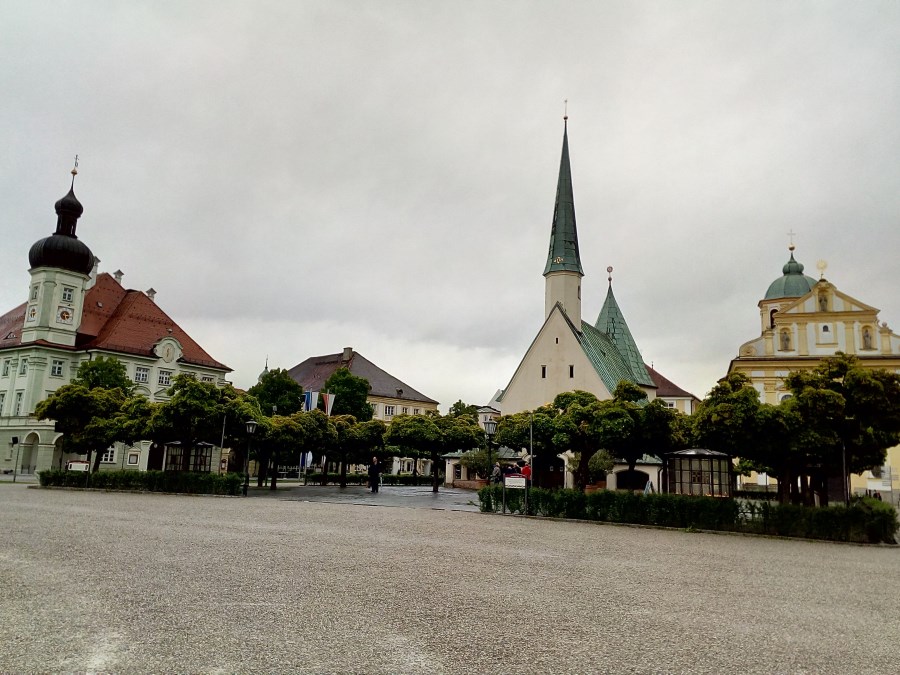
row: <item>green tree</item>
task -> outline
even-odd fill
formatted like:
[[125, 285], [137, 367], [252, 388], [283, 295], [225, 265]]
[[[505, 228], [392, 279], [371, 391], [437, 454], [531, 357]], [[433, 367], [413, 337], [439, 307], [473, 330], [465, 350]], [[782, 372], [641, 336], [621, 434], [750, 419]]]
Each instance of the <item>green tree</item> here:
[[101, 387], [90, 389], [81, 384], [68, 384], [61, 387], [47, 398], [36, 405], [35, 416], [39, 419], [50, 419], [55, 421], [55, 429], [63, 434], [63, 447], [66, 453], [87, 454], [89, 463], [93, 454], [92, 473], [98, 469], [102, 453], [118, 439], [120, 431], [116, 418], [126, 400], [126, 396], [121, 388], [108, 389]]
[[332, 452], [332, 461], [340, 461], [340, 484], [342, 488], [346, 487], [346, 480], [347, 468], [349, 464], [369, 464], [371, 457], [382, 454], [384, 444], [385, 424], [379, 420], [370, 420], [358, 423], [353, 416], [347, 415], [330, 417], [337, 433], [337, 439]]
[[335, 415], [351, 415], [359, 422], [371, 420], [373, 416], [372, 408], [368, 401], [368, 396], [371, 389], [369, 382], [364, 378], [353, 375], [348, 368], [343, 367], [337, 370], [324, 382], [322, 390], [335, 396], [334, 402], [331, 413]]
[[89, 361], [85, 361], [80, 364], [71, 384], [81, 385], [90, 390], [99, 388], [108, 389], [121, 389], [127, 396], [133, 390], [134, 384], [128, 377], [126, 366], [116, 358], [99, 355]]
[[[423, 415], [400, 415], [393, 418], [384, 437], [385, 444], [400, 447], [408, 456], [417, 457], [433, 457], [440, 454], [443, 438], [441, 430], [435, 422], [436, 418]], [[438, 492], [437, 479], [433, 478], [433, 491]], [[432, 470], [433, 475], [437, 473], [437, 465], [433, 463]]]
[[257, 384], [251, 387], [247, 392], [257, 400], [261, 411], [267, 414], [278, 414], [284, 416], [289, 416], [301, 410], [303, 403], [303, 387], [291, 377], [285, 369], [274, 369], [264, 373]]
[[469, 470], [474, 471], [477, 476], [483, 479], [488, 479], [492, 470], [493, 458], [493, 454], [488, 452], [487, 448], [479, 448], [464, 453], [460, 459], [460, 464]]
[[155, 441], [164, 443], [179, 442], [181, 449], [181, 465], [178, 470], [190, 471], [190, 453], [201, 441], [216, 445], [220, 443], [223, 416], [225, 408], [222, 393], [213, 383], [201, 382], [189, 375], [181, 374], [176, 376], [172, 385], [166, 392], [170, 398], [155, 409], [149, 425], [149, 430]]
[[452, 452], [472, 450], [478, 447], [482, 444], [484, 437], [483, 431], [476, 421], [465, 415], [457, 417], [441, 416], [432, 419], [441, 435], [438, 443], [430, 449], [430, 457], [432, 464], [432, 486], [433, 492], [438, 492], [440, 474], [439, 470], [443, 463], [442, 455]]
[[827, 503], [828, 493], [825, 484], [829, 476], [837, 476], [845, 487], [849, 473], [858, 473], [882, 465], [888, 448], [900, 443], [900, 375], [881, 369], [861, 368], [856, 357], [838, 353], [835, 357], [827, 359], [815, 369], [790, 373], [784, 380], [794, 397], [786, 403], [798, 412], [803, 421], [795, 444], [806, 457], [806, 473], [816, 478], [815, 467], [820, 469], [819, 482], [823, 501]]
[[559, 394], [555, 398], [553, 404], [560, 412], [553, 422], [554, 429], [553, 444], [560, 451], [569, 450], [578, 456], [578, 462], [574, 472], [574, 481], [577, 488], [582, 490], [589, 481], [589, 461], [592, 455], [600, 449], [613, 430], [620, 434], [629, 433], [633, 423], [630, 416], [620, 411], [609, 411], [601, 418], [602, 407], [597, 397], [588, 392], [578, 390]]
[[450, 407], [447, 417], [466, 417], [478, 424], [478, 407], [472, 404], [466, 404], [460, 399]]

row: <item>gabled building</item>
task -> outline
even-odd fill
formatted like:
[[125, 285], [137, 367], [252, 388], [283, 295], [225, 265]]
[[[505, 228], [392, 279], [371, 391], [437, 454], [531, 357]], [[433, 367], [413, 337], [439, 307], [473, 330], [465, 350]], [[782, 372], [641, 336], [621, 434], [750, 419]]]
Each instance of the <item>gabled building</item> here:
[[[366, 379], [371, 386], [367, 400], [373, 411], [373, 419], [379, 419], [389, 424], [396, 415], [417, 415], [438, 411], [438, 402], [428, 397], [359, 354], [349, 346], [339, 353], [309, 358], [289, 370], [288, 374], [306, 390], [325, 393], [324, 384], [332, 374], [340, 368], [347, 368], [353, 375]], [[393, 459], [389, 473], [417, 473], [427, 476], [431, 471], [431, 461], [403, 457]]]
[[589, 391], [602, 400], [609, 399], [620, 381], [632, 382], [645, 391], [651, 400], [657, 396], [658, 385], [646, 367], [612, 290], [611, 267], [607, 269], [610, 276], [606, 297], [595, 324], [582, 320], [582, 279], [584, 275], [579, 252], [566, 122], [564, 132], [557, 190], [547, 258], [543, 275], [545, 279], [545, 317], [542, 325], [505, 389], [492, 401], [505, 415], [536, 408], [550, 402], [560, 393], [575, 390]]
[[[74, 181], [68, 194], [56, 202], [57, 223], [56, 232], [36, 242], [29, 251], [30, 275], [26, 302], [0, 316], [0, 472], [32, 472], [61, 466], [68, 458], [62, 452], [61, 437], [51, 421], [38, 421], [33, 415], [36, 404], [73, 378], [80, 364], [100, 355], [116, 358], [126, 366], [128, 376], [137, 384], [136, 391], [156, 401], [164, 400], [172, 378], [181, 373], [191, 373], [201, 380], [222, 385], [230, 369], [212, 357], [157, 305], [154, 290], [138, 291], [122, 287], [122, 272], [97, 274], [99, 261], [76, 234], [77, 223], [84, 210], [74, 193]], [[131, 447], [118, 446], [108, 449], [101, 459], [101, 468], [164, 469], [164, 450], [142, 443]], [[209, 464], [216, 469], [219, 461], [210, 454]]]
[[368, 401], [373, 411], [373, 418], [389, 422], [394, 416], [404, 414], [415, 415], [437, 410], [438, 402], [428, 397], [384, 370], [355, 351], [350, 347], [346, 347], [342, 352], [309, 358], [288, 370], [289, 376], [302, 386], [304, 390], [325, 393], [324, 384], [339, 368], [346, 368], [355, 376], [366, 379], [370, 385]]

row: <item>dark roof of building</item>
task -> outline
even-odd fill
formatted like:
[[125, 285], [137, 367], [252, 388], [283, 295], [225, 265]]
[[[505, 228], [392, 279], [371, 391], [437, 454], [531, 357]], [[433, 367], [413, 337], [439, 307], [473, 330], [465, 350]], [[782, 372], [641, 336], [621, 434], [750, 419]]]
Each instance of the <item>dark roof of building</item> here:
[[658, 398], [673, 397], [683, 397], [696, 399], [697, 397], [676, 385], [653, 368], [645, 364], [645, 367], [650, 376], [657, 387], [656, 395]]
[[571, 271], [583, 275], [578, 244], [570, 163], [567, 136], [567, 122], [564, 128], [564, 135], [557, 190], [548, 255], [544, 275], [559, 271]]
[[306, 390], [320, 391], [329, 377], [341, 367], [347, 367], [353, 375], [364, 378], [370, 383], [370, 395], [437, 404], [438, 402], [426, 396], [382, 369], [355, 351], [350, 350], [349, 358], [345, 357], [346, 352], [313, 357], [307, 359], [289, 370], [288, 374]]
[[[164, 338], [172, 337], [180, 343], [183, 352], [180, 362], [230, 371], [228, 367], [214, 359], [157, 305], [143, 292], [123, 288], [109, 273], [101, 273], [85, 296], [82, 320], [77, 333], [75, 348], [41, 341], [37, 344], [78, 351], [101, 350], [153, 357], [155, 345]], [[25, 303], [0, 317], [0, 349], [22, 346], [21, 336], [25, 318]]]

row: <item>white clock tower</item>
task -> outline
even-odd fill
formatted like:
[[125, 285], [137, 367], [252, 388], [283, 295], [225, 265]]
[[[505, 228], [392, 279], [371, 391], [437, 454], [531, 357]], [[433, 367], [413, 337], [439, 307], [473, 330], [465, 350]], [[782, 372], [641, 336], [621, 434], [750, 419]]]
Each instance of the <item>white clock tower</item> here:
[[74, 194], [74, 178], [78, 169], [72, 169], [72, 186], [68, 194], [56, 202], [55, 207], [58, 218], [55, 233], [36, 242], [29, 251], [31, 281], [29, 287], [22, 337], [22, 342], [27, 343], [41, 340], [60, 345], [75, 346], [76, 334], [81, 321], [86, 288], [94, 262], [94, 257], [90, 249], [76, 237], [76, 224], [84, 209]]

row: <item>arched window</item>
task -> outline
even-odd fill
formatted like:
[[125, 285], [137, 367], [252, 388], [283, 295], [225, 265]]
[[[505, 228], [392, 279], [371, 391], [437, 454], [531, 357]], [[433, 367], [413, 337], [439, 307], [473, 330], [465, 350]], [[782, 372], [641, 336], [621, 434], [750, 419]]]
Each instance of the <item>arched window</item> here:
[[770, 312], [769, 316], [770, 320], [770, 328], [774, 328], [775, 326], [775, 316], [778, 311], [777, 309], [772, 309]]

